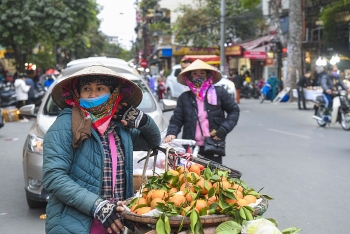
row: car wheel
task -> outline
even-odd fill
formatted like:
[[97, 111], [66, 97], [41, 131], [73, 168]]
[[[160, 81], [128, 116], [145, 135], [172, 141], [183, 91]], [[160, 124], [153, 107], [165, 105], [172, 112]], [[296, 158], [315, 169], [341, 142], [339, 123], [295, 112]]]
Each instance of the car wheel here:
[[167, 89], [166, 96], [167, 99], [173, 99], [173, 97], [172, 93], [170, 89]]
[[27, 203], [28, 205], [31, 209], [42, 208], [46, 207], [46, 202], [41, 202], [32, 200], [26, 196]]

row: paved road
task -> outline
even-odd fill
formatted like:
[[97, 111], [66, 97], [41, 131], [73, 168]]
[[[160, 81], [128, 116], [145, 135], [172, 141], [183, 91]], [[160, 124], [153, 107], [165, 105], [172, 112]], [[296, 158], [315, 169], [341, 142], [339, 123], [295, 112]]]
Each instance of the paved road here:
[[[225, 164], [242, 172], [242, 178], [249, 186], [258, 190], [264, 186], [263, 192], [273, 197], [265, 217], [273, 217], [279, 222], [280, 230], [293, 225], [302, 228], [304, 234], [345, 234], [350, 232], [346, 221], [350, 211], [350, 203], [347, 197], [350, 192], [350, 157], [349, 153], [350, 145], [350, 132], [343, 131], [339, 124], [325, 128], [320, 128], [312, 118], [312, 111], [298, 111], [295, 103], [275, 104], [268, 102], [261, 104], [256, 100], [249, 100], [243, 99], [240, 105], [241, 113], [239, 124], [233, 132], [229, 134], [227, 148], [228, 155], [224, 160]], [[22, 165], [22, 147], [31, 124], [32, 123], [7, 123], [5, 127], [0, 130], [0, 175], [2, 179], [0, 183], [0, 234], [6, 233], [22, 233], [37, 234], [44, 233], [44, 221], [39, 219], [40, 214], [46, 213], [44, 209], [31, 210], [27, 206], [24, 195]], [[15, 141], [8, 141], [14, 138], [19, 138]], [[172, 113], [165, 113], [170, 117]]]

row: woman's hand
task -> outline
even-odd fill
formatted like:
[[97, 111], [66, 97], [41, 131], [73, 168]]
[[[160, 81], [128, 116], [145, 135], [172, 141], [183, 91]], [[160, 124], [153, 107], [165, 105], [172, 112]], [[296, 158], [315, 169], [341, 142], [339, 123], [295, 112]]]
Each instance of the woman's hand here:
[[176, 138], [176, 136], [174, 135], [168, 135], [168, 137], [167, 135], [163, 141], [165, 143], [171, 142], [172, 140]]
[[113, 116], [113, 120], [114, 119], [121, 122], [124, 127], [131, 128], [138, 128], [143, 126], [147, 121], [148, 117], [140, 110], [131, 106], [126, 103], [120, 103], [122, 104], [118, 104], [117, 110]]
[[[109, 233], [113, 233], [113, 232], [118, 234], [124, 231], [124, 226], [118, 218], [116, 219], [115, 219], [113, 223], [107, 228], [107, 232]], [[123, 203], [122, 201], [118, 201], [117, 203], [116, 212], [120, 212], [124, 211]]]

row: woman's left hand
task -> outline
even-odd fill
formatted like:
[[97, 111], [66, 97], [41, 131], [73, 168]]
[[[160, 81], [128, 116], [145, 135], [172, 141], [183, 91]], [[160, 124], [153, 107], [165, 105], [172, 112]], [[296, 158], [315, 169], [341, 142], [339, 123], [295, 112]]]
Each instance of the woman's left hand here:
[[[107, 232], [110, 233], [122, 233], [124, 231], [124, 226], [119, 219], [115, 219], [113, 223], [107, 228]], [[117, 212], [121, 212], [125, 210], [123, 206], [123, 202], [122, 201], [118, 201], [117, 204], [116, 210]], [[120, 232], [121, 230], [122, 232]]]
[[123, 126], [130, 128], [138, 128], [142, 126], [147, 122], [147, 118], [143, 113], [142, 111], [131, 106], [126, 103], [120, 103], [122, 104], [118, 104], [117, 110], [113, 116], [113, 119], [118, 120], [122, 123]]

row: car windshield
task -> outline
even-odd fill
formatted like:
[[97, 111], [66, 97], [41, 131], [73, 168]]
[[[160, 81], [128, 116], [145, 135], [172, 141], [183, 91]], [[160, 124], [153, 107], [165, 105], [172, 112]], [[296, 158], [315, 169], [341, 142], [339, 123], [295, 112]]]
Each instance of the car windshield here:
[[[137, 109], [139, 109], [144, 112], [151, 112], [156, 110], [156, 105], [153, 98], [152, 99], [152, 95], [149, 91], [144, 83], [140, 80], [133, 80], [133, 82], [137, 84], [141, 89], [143, 94], [143, 97], [141, 102]], [[56, 116], [61, 112], [61, 108], [58, 107], [54, 102], [51, 95], [50, 95], [45, 104], [43, 112], [45, 115]]]

